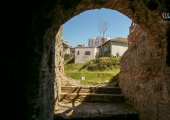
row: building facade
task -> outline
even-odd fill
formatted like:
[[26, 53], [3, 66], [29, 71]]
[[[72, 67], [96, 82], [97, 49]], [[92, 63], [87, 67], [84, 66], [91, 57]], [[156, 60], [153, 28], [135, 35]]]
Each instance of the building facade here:
[[86, 61], [95, 59], [97, 55], [97, 48], [91, 47], [75, 47], [75, 63], [81, 63], [86, 62]]
[[127, 38], [122, 38], [121, 37], [117, 38], [111, 39], [106, 42], [98, 47], [99, 49], [99, 57], [103, 57], [118, 56], [122, 56], [127, 49], [128, 49], [128, 45]]

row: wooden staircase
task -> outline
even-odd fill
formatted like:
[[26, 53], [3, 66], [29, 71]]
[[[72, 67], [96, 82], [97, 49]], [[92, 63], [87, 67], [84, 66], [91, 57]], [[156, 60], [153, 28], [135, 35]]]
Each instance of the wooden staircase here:
[[[60, 110], [56, 112], [56, 120], [63, 119], [63, 120], [67, 119], [78, 120], [91, 120], [89, 119], [98, 120], [107, 120], [105, 119], [114, 120], [139, 120], [139, 116], [131, 106], [125, 103], [125, 100], [120, 88], [118, 87], [109, 87], [85, 86], [62, 86], [61, 89], [60, 99], [59, 108]], [[73, 111], [72, 112], [72, 113], [69, 112]]]

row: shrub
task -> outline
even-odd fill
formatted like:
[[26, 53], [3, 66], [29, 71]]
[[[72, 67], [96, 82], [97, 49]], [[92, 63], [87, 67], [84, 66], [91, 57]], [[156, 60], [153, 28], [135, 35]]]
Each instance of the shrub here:
[[110, 70], [114, 68], [119, 68], [120, 58], [116, 57], [102, 57], [100, 58], [86, 62], [82, 67], [80, 70], [82, 69], [93, 70]]
[[70, 59], [71, 57], [71, 55], [69, 54], [65, 54], [64, 57], [65, 62], [66, 61]]

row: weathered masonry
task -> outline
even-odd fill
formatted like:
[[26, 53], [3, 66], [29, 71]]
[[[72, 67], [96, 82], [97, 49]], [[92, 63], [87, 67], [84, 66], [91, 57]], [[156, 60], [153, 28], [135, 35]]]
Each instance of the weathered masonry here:
[[[61, 25], [68, 21], [68, 20], [84, 11], [94, 9], [107, 8], [119, 11], [130, 18], [139, 25], [140, 29], [139, 33], [135, 36], [136, 40], [129, 50], [124, 55], [121, 62], [120, 85], [124, 94], [129, 101], [135, 108], [139, 112], [141, 120], [170, 120], [170, 43], [170, 25], [167, 19], [161, 18], [161, 13], [166, 13], [170, 12], [169, 0], [42, 0], [35, 3], [35, 1], [25, 1], [20, 3], [14, 2], [7, 6], [10, 10], [4, 18], [7, 18], [7, 25], [10, 25], [8, 29], [3, 29], [8, 31], [8, 35], [11, 39], [4, 41], [3, 45], [9, 50], [3, 50], [3, 55], [2, 59], [5, 66], [3, 70], [5, 73], [5, 80], [8, 84], [6, 86], [11, 89], [15, 96], [8, 104], [13, 111], [9, 113], [15, 118], [21, 118], [24, 120], [53, 120], [54, 104], [57, 99], [57, 94], [53, 93], [61, 86], [57, 84], [57, 78], [55, 81], [55, 76], [59, 76], [57, 72], [55, 75], [55, 41], [56, 35]], [[11, 90], [8, 94], [9, 96], [8, 100], [11, 100]], [[56, 69], [60, 70], [60, 65], [58, 65]], [[9, 31], [12, 27], [13, 31]]]

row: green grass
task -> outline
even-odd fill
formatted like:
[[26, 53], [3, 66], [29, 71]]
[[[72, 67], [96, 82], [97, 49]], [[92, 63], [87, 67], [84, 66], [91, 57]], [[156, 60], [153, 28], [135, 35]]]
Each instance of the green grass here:
[[[87, 63], [75, 64], [66, 64], [65, 67], [65, 72], [66, 76], [72, 78], [76, 80], [79, 80], [82, 85], [94, 85], [102, 83], [105, 83], [106, 84], [112, 81], [112, 82], [115, 81], [114, 76], [115, 76], [119, 73], [119, 69], [120, 70], [118, 65], [117, 62], [111, 66], [112, 65], [105, 67], [102, 66], [105, 66], [105, 63], [108, 64], [108, 62], [102, 63], [102, 65], [99, 65], [103, 67], [102, 68], [102, 69], [98, 69], [97, 61], [96, 63], [93, 59], [93, 61], [85, 62]], [[91, 70], [87, 69], [90, 67], [87, 65], [93, 66], [92, 62], [93, 63], [94, 63], [97, 68], [93, 67], [93, 70], [89, 69]], [[83, 81], [82, 78], [84, 75], [85, 79]], [[98, 61], [99, 64], [101, 64], [101, 62]], [[104, 67], [106, 69], [103, 69]]]
[[[84, 70], [80, 71], [76, 70], [71, 70], [65, 71], [67, 77], [70, 77], [76, 80], [80, 80], [80, 83], [83, 85], [94, 85], [105, 82], [110, 82], [114, 75], [115, 76], [118, 72], [119, 74], [119, 69], [113, 69], [115, 70], [105, 71], [88, 71]], [[85, 76], [85, 80], [80, 79], [84, 76]]]

